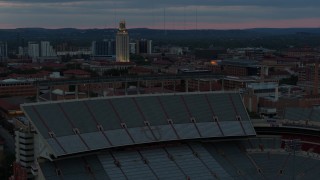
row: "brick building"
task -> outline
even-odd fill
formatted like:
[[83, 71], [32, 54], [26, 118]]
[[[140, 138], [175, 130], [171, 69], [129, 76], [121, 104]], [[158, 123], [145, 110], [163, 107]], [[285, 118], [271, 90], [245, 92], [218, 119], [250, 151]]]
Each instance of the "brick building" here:
[[26, 97], [31, 96], [35, 96], [36, 94], [36, 87], [34, 86], [32, 81], [19, 80], [13, 79], [8, 79], [0, 81], [0, 97], [7, 96], [24, 96]]
[[260, 66], [257, 61], [249, 60], [223, 60], [219, 61], [212, 61], [209, 66], [209, 67], [213, 72], [218, 73], [222, 73], [226, 75], [235, 76], [259, 76], [260, 74]]

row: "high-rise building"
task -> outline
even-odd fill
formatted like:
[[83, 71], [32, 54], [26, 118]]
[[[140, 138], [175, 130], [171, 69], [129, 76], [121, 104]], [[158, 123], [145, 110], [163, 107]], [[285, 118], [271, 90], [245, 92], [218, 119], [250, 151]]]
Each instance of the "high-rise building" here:
[[5, 61], [6, 60], [8, 56], [7, 43], [3, 42], [0, 42], [0, 62]]
[[96, 57], [102, 57], [107, 56], [107, 57], [111, 56], [115, 56], [116, 52], [116, 49], [115, 44], [116, 44], [114, 40], [104, 40], [102, 41], [93, 41], [92, 44], [92, 55]]
[[39, 44], [36, 42], [28, 42], [28, 54], [30, 58], [32, 58], [33, 61], [37, 61], [37, 59], [38, 59], [40, 55], [40, 51]]
[[129, 43], [130, 53], [131, 54], [137, 54], [136, 49], [137, 49], [136, 46], [138, 44], [134, 43]]
[[40, 56], [43, 57], [55, 57], [56, 55], [56, 53], [52, 46], [51, 47], [50, 42], [46, 41], [41, 41], [40, 44]]
[[50, 49], [50, 42], [46, 41], [41, 41], [40, 44], [40, 56], [43, 57], [47, 57], [49, 53]]
[[136, 42], [136, 53], [139, 54], [151, 54], [152, 52], [152, 40], [142, 39], [137, 41]]
[[20, 46], [18, 48], [18, 54], [16, 54], [20, 57], [27, 57], [28, 55], [28, 47], [24, 47]]
[[128, 32], [126, 28], [126, 24], [124, 20], [120, 22], [118, 31], [116, 35], [116, 61], [119, 62], [128, 62], [130, 61], [129, 52], [129, 37]]

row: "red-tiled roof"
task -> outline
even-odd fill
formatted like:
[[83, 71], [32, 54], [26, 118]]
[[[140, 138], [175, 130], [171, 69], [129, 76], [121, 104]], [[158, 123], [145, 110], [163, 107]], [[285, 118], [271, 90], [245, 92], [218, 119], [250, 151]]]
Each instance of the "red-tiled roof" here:
[[158, 65], [168, 65], [172, 64], [170, 61], [160, 60], [159, 61], [155, 61], [151, 64]]
[[130, 71], [132, 73], [151, 73], [154, 71], [148, 68], [136, 66], [136, 67], [131, 68]]
[[59, 68], [64, 68], [65, 66], [65, 64], [51, 63], [44, 63], [46, 64], [42, 64], [42, 67]]
[[74, 69], [76, 70], [67, 70], [63, 72], [64, 74], [73, 75], [90, 75], [90, 73], [86, 71], [78, 69]]
[[46, 71], [40, 71], [40, 72], [33, 74], [19, 74], [13, 73], [8, 75], [7, 78], [28, 78], [26, 79], [31, 78], [44, 78], [44, 77], [49, 75], [52, 72]]
[[30, 63], [31, 64], [23, 64], [18, 66], [14, 66], [13, 68], [23, 70], [38, 69], [40, 66], [38, 64], [34, 64]]

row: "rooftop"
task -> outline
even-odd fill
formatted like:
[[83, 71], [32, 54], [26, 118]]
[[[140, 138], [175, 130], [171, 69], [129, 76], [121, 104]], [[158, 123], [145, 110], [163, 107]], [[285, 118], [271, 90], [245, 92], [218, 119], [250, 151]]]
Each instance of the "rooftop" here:
[[233, 66], [248, 67], [259, 67], [259, 65], [257, 61], [251, 60], [235, 59], [236, 60], [231, 59], [231, 60], [226, 59], [226, 60], [219, 61], [219, 65], [228, 65]]

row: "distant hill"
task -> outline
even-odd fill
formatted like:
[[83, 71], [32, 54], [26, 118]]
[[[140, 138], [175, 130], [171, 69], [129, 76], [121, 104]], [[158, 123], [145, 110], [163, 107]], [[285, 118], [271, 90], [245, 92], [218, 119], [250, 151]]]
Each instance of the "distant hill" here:
[[[173, 44], [197, 47], [208, 47], [209, 45], [227, 47], [259, 46], [280, 48], [291, 45], [298, 46], [308, 45], [315, 46], [320, 46], [320, 28], [291, 28], [285, 29], [267, 28], [263, 28], [239, 30], [160, 30], [140, 28], [136, 29], [129, 29], [130, 38], [134, 39], [143, 38], [154, 40], [155, 44]], [[50, 41], [54, 44], [58, 44], [64, 42], [68, 42], [76, 45], [85, 46], [89, 46], [92, 41], [106, 39], [114, 39], [115, 37], [116, 29], [75, 29], [71, 28], [57, 29], [29, 28], [21, 28], [17, 29], [0, 29], [0, 41], [7, 41], [12, 48], [22, 44], [26, 45], [27, 41], [33, 41], [46, 40]]]
[[248, 29], [248, 31], [256, 32], [260, 33], [269, 34], [277, 35], [292, 34], [297, 34], [301, 33], [308, 34], [320, 34], [320, 28], [258, 28], [256, 29]]

